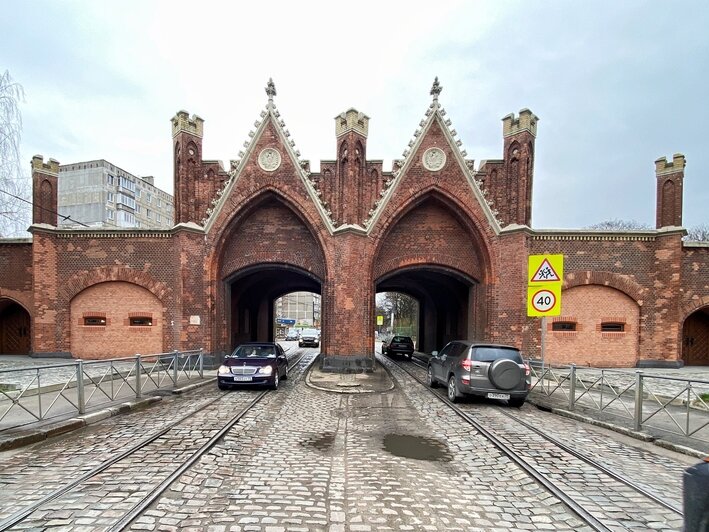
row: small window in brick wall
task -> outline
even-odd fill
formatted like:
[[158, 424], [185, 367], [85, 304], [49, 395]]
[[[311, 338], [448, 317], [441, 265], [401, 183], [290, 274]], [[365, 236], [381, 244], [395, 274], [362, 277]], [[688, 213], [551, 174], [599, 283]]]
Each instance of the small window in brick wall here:
[[552, 331], [566, 331], [564, 332], [576, 331], [576, 322], [560, 321], [552, 323]]
[[601, 324], [601, 332], [625, 332], [625, 324], [618, 322], [605, 322]]
[[130, 317], [129, 322], [130, 326], [152, 326], [153, 322], [152, 321], [152, 317], [142, 316], [137, 316], [135, 317]]
[[106, 318], [99, 316], [84, 316], [84, 325], [89, 326], [106, 326]]

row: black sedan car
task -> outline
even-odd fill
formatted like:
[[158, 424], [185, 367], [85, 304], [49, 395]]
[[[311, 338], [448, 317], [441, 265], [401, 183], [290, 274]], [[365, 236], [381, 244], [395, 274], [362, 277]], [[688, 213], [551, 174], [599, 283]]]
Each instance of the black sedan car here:
[[299, 342], [299, 347], [305, 347], [309, 346], [314, 347], [318, 347], [320, 342], [320, 335], [316, 329], [305, 329], [301, 331]]
[[280, 345], [276, 343], [246, 343], [237, 347], [232, 354], [227, 356], [218, 371], [218, 388], [227, 389], [237, 385], [265, 385], [277, 390], [280, 379], [287, 380], [287, 359], [285, 353]]
[[399, 335], [395, 335], [389, 340], [384, 340], [382, 343], [382, 354], [387, 354], [391, 355], [396, 354], [402, 354], [411, 358], [414, 351], [414, 345], [411, 337]]

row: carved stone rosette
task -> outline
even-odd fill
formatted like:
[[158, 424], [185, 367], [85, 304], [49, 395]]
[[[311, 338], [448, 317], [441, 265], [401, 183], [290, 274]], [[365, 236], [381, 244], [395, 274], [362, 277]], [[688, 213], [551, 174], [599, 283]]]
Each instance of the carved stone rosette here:
[[422, 161], [425, 168], [430, 171], [436, 171], [441, 170], [444, 166], [446, 162], [446, 155], [440, 148], [433, 147], [425, 151], [422, 157]]
[[272, 148], [266, 148], [261, 151], [258, 157], [258, 163], [261, 168], [266, 171], [274, 171], [280, 167], [281, 161], [281, 155], [276, 149]]

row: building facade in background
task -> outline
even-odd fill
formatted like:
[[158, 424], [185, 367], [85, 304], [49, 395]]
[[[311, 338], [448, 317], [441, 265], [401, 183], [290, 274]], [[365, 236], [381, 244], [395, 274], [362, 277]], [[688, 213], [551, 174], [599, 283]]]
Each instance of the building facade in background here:
[[320, 295], [309, 292], [295, 292], [285, 295], [277, 299], [275, 303], [276, 307], [276, 317], [295, 320], [295, 327], [301, 327], [306, 326], [318, 328], [320, 324]]
[[[544, 339], [547, 361], [605, 366], [709, 364], [709, 245], [683, 241], [682, 194], [686, 161], [682, 154], [656, 160], [653, 175], [648, 164], [648, 186], [656, 187], [656, 230], [636, 231], [549, 230], [532, 228], [531, 207], [538, 117], [526, 109], [502, 119], [502, 157], [475, 163], [462, 148], [452, 123], [439, 101], [440, 85], [436, 82], [431, 90], [432, 99], [409, 139], [402, 139], [403, 155], [385, 170], [382, 161], [367, 159], [368, 116], [352, 108], [336, 117], [333, 159], [321, 161], [318, 173], [301, 156], [274, 101], [275, 87], [267, 85], [268, 100], [246, 142], [227, 167], [203, 157], [204, 120], [181, 110], [172, 120], [172, 151], [174, 159], [174, 224], [170, 229], [61, 227], [55, 213], [64, 175], [55, 159], [33, 158], [34, 211], [31, 240], [0, 241], [0, 350], [95, 358], [147, 352], [202, 348], [216, 357], [231, 351], [239, 342], [273, 340], [278, 317], [277, 299], [298, 291], [320, 295], [321, 348], [325, 370], [371, 369], [374, 365], [375, 295], [382, 292], [406, 293], [418, 302], [417, 349], [427, 352], [441, 349], [449, 340], [466, 338], [515, 345], [528, 357], [538, 357]], [[539, 254], [564, 254], [561, 316], [545, 321], [527, 316], [527, 259]], [[111, 174], [121, 203], [139, 191], [122, 188], [120, 174], [104, 167], [93, 169], [105, 180]], [[97, 209], [109, 209], [108, 190], [96, 194]]]
[[84, 224], [93, 227], [142, 228], [167, 229], [174, 225], [174, 207], [172, 195], [156, 187], [152, 176], [138, 177], [105, 160], [94, 160], [59, 166], [58, 193], [59, 223], [61, 227], [80, 227]]

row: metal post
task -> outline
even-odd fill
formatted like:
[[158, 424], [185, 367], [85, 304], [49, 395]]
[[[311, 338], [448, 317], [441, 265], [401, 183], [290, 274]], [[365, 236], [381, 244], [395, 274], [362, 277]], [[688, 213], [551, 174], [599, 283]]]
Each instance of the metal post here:
[[203, 348], [200, 348], [199, 353], [199, 374], [200, 378], [203, 378]]
[[84, 414], [86, 408], [85, 401], [85, 394], [83, 378], [83, 361], [78, 359], [76, 368], [77, 390], [77, 398], [79, 414]]
[[179, 353], [176, 349], [174, 352], [173, 373], [173, 381], [175, 389], [177, 387], [178, 371], [178, 359]]
[[636, 383], [635, 404], [634, 427], [636, 431], [640, 431], [642, 427], [643, 396], [643, 379], [642, 372], [638, 370], [636, 373]]
[[40, 371], [41, 370], [37, 369], [37, 387], [38, 407], [39, 419], [43, 419], [42, 412], [42, 401], [41, 399], [42, 395], [42, 391], [40, 377]]
[[571, 364], [570, 380], [569, 401], [569, 409], [572, 410], [574, 409], [575, 401], [576, 377], [576, 364]]
[[692, 382], [687, 382], [687, 390], [686, 413], [686, 425], [685, 436], [688, 436], [690, 432], [690, 418], [691, 406], [692, 386]]
[[[541, 362], [542, 390], [544, 390], [544, 381], [546, 377], [545, 372], [545, 336], [546, 316], [542, 316], [541, 321]], [[549, 392], [549, 387], [547, 387], [547, 395], [549, 395], [548, 390]]]
[[140, 398], [142, 395], [142, 375], [141, 368], [142, 370], [141, 361], [141, 355], [136, 353], [135, 357], [135, 361], [136, 367], [135, 371], [136, 379], [136, 398]]

